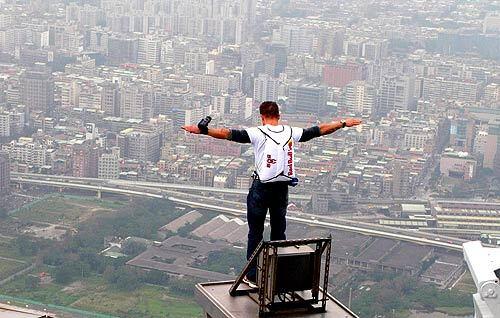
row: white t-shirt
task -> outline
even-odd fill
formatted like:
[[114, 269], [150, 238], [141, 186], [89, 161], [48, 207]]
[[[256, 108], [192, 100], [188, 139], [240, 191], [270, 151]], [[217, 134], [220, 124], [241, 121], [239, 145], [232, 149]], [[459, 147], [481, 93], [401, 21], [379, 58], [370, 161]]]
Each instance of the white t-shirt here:
[[303, 128], [292, 127], [285, 125], [279, 125], [275, 126], [269, 125], [254, 127], [246, 129], [253, 147], [255, 156], [255, 170], [259, 177], [260, 181], [264, 183], [268, 182], [287, 181], [295, 177], [295, 167], [294, 144], [301, 139], [303, 132]]

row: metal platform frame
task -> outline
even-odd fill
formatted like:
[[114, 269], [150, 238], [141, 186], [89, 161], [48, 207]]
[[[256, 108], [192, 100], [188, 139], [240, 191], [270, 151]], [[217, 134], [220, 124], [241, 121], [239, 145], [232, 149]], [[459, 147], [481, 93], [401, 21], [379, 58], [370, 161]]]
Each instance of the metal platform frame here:
[[[319, 238], [271, 241], [262, 241], [258, 246], [237, 278], [231, 287], [229, 292], [232, 297], [246, 295], [251, 296], [252, 293], [258, 293], [258, 298], [254, 299], [259, 305], [259, 317], [268, 317], [289, 310], [302, 310], [308, 313], [316, 313], [325, 312], [328, 299], [328, 285], [331, 249], [331, 235], [327, 238]], [[271, 296], [265, 293], [269, 288], [271, 283], [266, 278], [268, 272], [271, 259], [278, 257], [278, 248], [298, 246], [304, 245], [315, 245], [314, 254], [314, 272], [311, 294], [309, 298], [305, 293], [291, 292], [280, 294], [274, 289]], [[237, 290], [253, 264], [256, 264], [257, 269], [265, 275], [259, 275], [258, 287], [251, 289]], [[321, 261], [324, 253], [325, 254], [324, 271], [322, 286], [320, 286]], [[263, 259], [258, 263], [259, 254]], [[279, 296], [280, 301], [277, 301], [275, 296]]]

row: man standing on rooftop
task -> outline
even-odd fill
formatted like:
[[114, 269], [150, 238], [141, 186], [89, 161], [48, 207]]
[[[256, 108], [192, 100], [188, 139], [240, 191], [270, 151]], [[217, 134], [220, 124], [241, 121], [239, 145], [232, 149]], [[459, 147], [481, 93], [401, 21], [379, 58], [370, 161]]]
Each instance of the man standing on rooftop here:
[[[249, 226], [247, 252], [247, 259], [249, 259], [260, 242], [263, 238], [264, 226], [266, 215], [269, 209], [271, 229], [270, 240], [286, 240], [286, 215], [288, 203], [288, 187], [297, 185], [298, 181], [295, 174], [295, 167], [294, 144], [298, 142], [305, 142], [314, 138], [330, 134], [342, 128], [356, 126], [361, 124], [361, 120], [353, 118], [322, 124], [305, 129], [280, 124], [280, 114], [278, 105], [274, 102], [267, 101], [260, 105], [260, 111], [262, 126], [248, 128], [243, 130], [239, 130], [223, 128], [208, 128], [208, 122], [201, 121], [198, 125], [182, 126], [184, 130], [191, 133], [208, 135], [217, 139], [223, 139], [241, 143], [251, 143], [255, 154], [255, 171], [252, 177], [253, 181], [247, 197], [247, 221]], [[255, 264], [247, 275], [244, 281], [250, 285], [254, 285], [256, 273]]]

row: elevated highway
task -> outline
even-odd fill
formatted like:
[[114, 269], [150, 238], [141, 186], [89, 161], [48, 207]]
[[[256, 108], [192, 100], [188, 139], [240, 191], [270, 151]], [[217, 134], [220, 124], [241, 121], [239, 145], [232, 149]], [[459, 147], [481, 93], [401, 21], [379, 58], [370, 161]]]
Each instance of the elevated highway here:
[[[221, 188], [201, 186], [182, 184], [137, 181], [123, 180], [109, 180], [90, 178], [80, 178], [68, 176], [60, 176], [36, 174], [12, 173], [10, 179], [14, 182], [23, 183], [28, 183], [35, 180], [49, 182], [55, 182], [71, 184], [71, 188], [75, 184], [82, 184], [94, 186], [113, 187], [113, 186], [134, 187], [141, 187], [161, 189], [172, 190], [177, 190], [193, 192], [206, 192], [227, 194], [244, 195], [248, 194], [248, 190], [242, 189], [237, 189]], [[290, 198], [293, 200], [302, 201], [310, 201], [312, 195], [290, 194]]]
[[[161, 184], [149, 182], [141, 182], [117, 180], [107, 180], [25, 174], [13, 174], [11, 179], [13, 183], [25, 184], [92, 191], [99, 193], [103, 192], [124, 195], [157, 198], [164, 198], [176, 203], [196, 208], [209, 210], [238, 217], [246, 217], [246, 212], [242, 204], [221, 199], [211, 198], [204, 195], [186, 193], [178, 191], [212, 192], [241, 194], [242, 190], [212, 188], [208, 187], [192, 187], [184, 185]], [[410, 230], [396, 229], [358, 221], [319, 216], [305, 213], [296, 213], [290, 212], [287, 218], [296, 223], [357, 233], [372, 236], [382, 237], [453, 250], [462, 251], [462, 240], [429, 233], [422, 233]], [[302, 200], [308, 196], [301, 196]]]
[[[462, 245], [457, 243], [450, 243], [428, 238], [412, 236], [404, 234], [393, 233], [379, 230], [356, 226], [323, 221], [316, 219], [314, 220], [288, 215], [287, 219], [297, 223], [330, 229], [334, 229], [367, 235], [387, 238], [410, 242], [418, 244], [443, 248], [458, 251], [462, 251]], [[245, 216], [247, 211], [228, 207], [218, 206], [186, 200], [180, 199], [173, 197], [167, 197], [171, 201], [180, 204], [190, 206], [194, 208], [198, 208], [217, 211], [222, 213], [240, 217]]]

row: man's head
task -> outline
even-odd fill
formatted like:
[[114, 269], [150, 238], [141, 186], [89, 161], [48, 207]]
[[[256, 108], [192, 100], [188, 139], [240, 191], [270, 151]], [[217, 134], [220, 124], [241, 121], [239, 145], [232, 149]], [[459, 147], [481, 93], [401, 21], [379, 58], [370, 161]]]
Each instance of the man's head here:
[[277, 122], [280, 118], [279, 107], [276, 102], [270, 101], [266, 101], [262, 103], [261, 104], [259, 108], [260, 113], [262, 122], [264, 125], [268, 123], [273, 123], [277, 124]]

